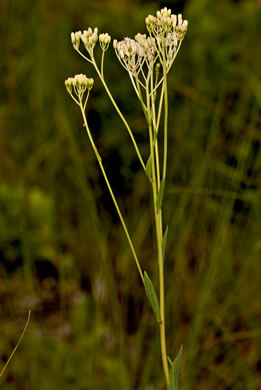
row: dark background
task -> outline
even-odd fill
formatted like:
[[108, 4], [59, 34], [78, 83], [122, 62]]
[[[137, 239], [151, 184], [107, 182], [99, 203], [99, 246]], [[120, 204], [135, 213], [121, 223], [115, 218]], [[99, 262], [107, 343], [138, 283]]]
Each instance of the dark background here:
[[[181, 12], [189, 22], [188, 31], [169, 77], [169, 96], [170, 112], [168, 177], [164, 209], [165, 223], [169, 225], [165, 270], [168, 354], [173, 358], [183, 343], [184, 351], [179, 388], [186, 390], [252, 390], [261, 388], [261, 244], [260, 131], [261, 95], [260, 66], [261, 3], [257, 0], [195, 0], [160, 2], [146, 1], [0, 0], [0, 327], [0, 347], [1, 369], [19, 338], [29, 309], [33, 310], [30, 325], [22, 342], [0, 383], [7, 390], [102, 389], [159, 390], [164, 388], [160, 356], [158, 328], [144, 294], [132, 256], [82, 125], [80, 112], [65, 90], [64, 79], [79, 72], [96, 79], [87, 107], [89, 124], [124, 214], [143, 268], [149, 272], [157, 287], [157, 273], [150, 189], [141, 169], [126, 130], [116, 114], [91, 66], [72, 49], [70, 32], [96, 26], [116, 39], [145, 32], [144, 18], [164, 6], [170, 7], [175, 14]], [[146, 125], [126, 72], [120, 65], [111, 46], [105, 57], [105, 76], [115, 98], [132, 127], [145, 161], [149, 152]]]

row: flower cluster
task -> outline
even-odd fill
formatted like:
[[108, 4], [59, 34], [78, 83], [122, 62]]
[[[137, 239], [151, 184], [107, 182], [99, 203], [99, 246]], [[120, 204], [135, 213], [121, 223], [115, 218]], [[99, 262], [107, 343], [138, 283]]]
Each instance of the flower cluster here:
[[81, 34], [81, 39], [86, 49], [90, 54], [92, 53], [98, 39], [98, 29], [96, 26], [93, 31], [89, 26], [88, 30], [84, 30]]
[[99, 35], [99, 40], [100, 46], [103, 51], [106, 51], [108, 48], [111, 41], [111, 38], [109, 34], [107, 33], [103, 33]]
[[182, 20], [182, 14], [177, 15], [171, 14], [171, 10], [164, 7], [161, 11], [157, 11], [156, 16], [149, 15], [145, 20], [147, 27], [148, 31], [156, 37], [163, 38], [167, 36], [169, 32], [170, 33], [176, 32], [179, 40], [183, 39], [187, 30], [188, 24], [188, 20]]
[[[98, 28], [96, 27], [93, 29], [89, 27], [87, 30], [74, 32], [71, 33], [71, 39], [74, 49], [78, 51], [79, 50], [80, 42], [82, 41], [88, 53], [89, 53], [92, 57], [94, 48], [98, 40]], [[99, 35], [99, 40], [100, 46], [103, 51], [107, 50], [111, 41], [111, 38], [108, 33], [104, 33]]]
[[146, 61], [148, 61], [148, 64], [152, 63], [154, 61], [156, 53], [155, 46], [155, 39], [150, 37], [147, 37], [146, 34], [142, 34], [138, 33], [137, 35], [136, 33], [135, 39], [141, 47], [143, 50]]
[[80, 41], [82, 41], [86, 49], [89, 53], [92, 53], [98, 39], [98, 28], [94, 28], [94, 31], [90, 28], [88, 28], [88, 30], [74, 32], [71, 33], [71, 39], [73, 46], [75, 50], [79, 50]]
[[144, 34], [138, 33], [135, 37], [135, 39], [125, 38], [121, 41], [114, 40], [113, 45], [117, 56], [119, 60], [125, 69], [132, 75], [137, 76], [142, 68], [143, 64], [145, 63], [149, 69], [150, 69], [155, 59], [156, 53], [155, 46], [155, 42], [154, 38], [148, 37]]
[[[155, 81], [155, 86], [154, 91], [160, 85], [164, 77], [159, 78], [159, 69], [162, 68], [164, 75], [168, 73], [176, 57], [187, 30], [188, 24], [187, 20], [183, 20], [181, 14], [177, 15], [172, 14], [170, 9], [164, 8], [157, 12], [155, 16], [150, 15], [145, 18], [148, 35], [137, 33], [134, 39], [127, 37], [120, 41], [114, 40], [113, 45], [116, 54], [121, 64], [128, 72], [137, 94], [140, 96], [139, 88], [141, 86], [146, 89], [149, 84], [149, 80], [151, 80], [150, 87]], [[103, 80], [104, 54], [110, 44], [111, 38], [108, 33], [98, 34], [98, 28], [89, 28], [87, 30], [74, 32], [71, 33], [71, 39], [74, 49], [80, 53], [85, 59], [94, 65]], [[93, 84], [93, 80], [83, 75], [78, 75], [73, 78], [69, 78], [65, 83], [68, 92], [72, 95], [72, 90], [80, 98], [88, 88], [89, 91]], [[101, 64], [101, 71], [98, 70], [94, 56], [94, 49], [98, 40], [102, 51]], [[89, 54], [89, 58], [83, 55], [79, 49], [81, 41]], [[153, 79], [154, 69], [157, 77]]]
[[171, 10], [165, 7], [161, 11], [157, 11], [156, 16], [149, 15], [145, 20], [146, 24], [149, 34], [155, 38], [157, 49], [161, 62], [165, 62], [167, 71], [169, 70], [172, 65], [177, 53], [178, 47], [181, 43], [186, 33], [188, 25], [188, 20], [183, 20], [181, 14], [177, 15], [171, 14]]
[[82, 35], [81, 31], [76, 31], [78, 32], [72, 32], [71, 35], [71, 39], [74, 49], [76, 50], [80, 49], [79, 48], [81, 37], [81, 33]]
[[81, 99], [83, 96], [86, 90], [90, 91], [92, 89], [94, 82], [95, 81], [91, 78], [87, 78], [86, 75], [82, 74], [78, 74], [73, 77], [71, 77], [66, 80], [65, 81], [65, 85], [67, 90], [70, 95], [72, 95], [73, 90], [77, 96]]
[[120, 41], [114, 40], [113, 45], [117, 56], [119, 60], [125, 69], [132, 74], [138, 74], [143, 64], [144, 60], [144, 56], [145, 54], [143, 49], [138, 42], [132, 39], [128, 38], [124, 38], [124, 40]]
[[144, 34], [138, 33], [135, 37], [135, 39], [125, 38], [121, 41], [114, 40], [113, 44], [117, 57], [126, 70], [132, 75], [138, 75], [143, 66], [144, 62], [150, 70], [158, 57], [162, 65], [165, 64], [166, 71], [168, 72], [174, 61], [178, 48], [182, 41], [187, 30], [188, 23], [186, 20], [182, 21], [182, 15], [175, 15], [171, 14], [171, 10], [165, 7], [161, 11], [157, 11], [156, 16], [149, 15], [145, 20], [149, 34], [149, 38]]

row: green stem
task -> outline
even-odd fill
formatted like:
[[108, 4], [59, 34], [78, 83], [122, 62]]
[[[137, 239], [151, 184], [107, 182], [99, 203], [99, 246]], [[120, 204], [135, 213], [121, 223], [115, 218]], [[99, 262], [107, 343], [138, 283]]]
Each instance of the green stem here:
[[83, 117], [85, 129], [86, 129], [92, 147], [97, 159], [104, 178], [112, 199], [117, 212], [124, 230], [134, 257], [139, 273], [143, 283], [144, 285], [144, 278], [139, 261], [136, 254], [134, 247], [127, 228], [115, 197], [113, 191], [111, 187], [106, 173], [104, 169], [101, 157], [97, 149], [91, 134], [87, 121], [86, 116], [83, 105], [81, 100], [80, 99], [80, 104], [81, 112]]
[[159, 102], [158, 111], [157, 118], [156, 131], [158, 134], [159, 124], [160, 126], [160, 121], [162, 110], [162, 106], [164, 94], [164, 84], [163, 83], [161, 90], [160, 100]]
[[152, 162], [152, 185], [155, 223], [157, 244], [159, 274], [160, 305], [160, 320], [159, 324], [160, 328], [160, 334], [161, 354], [164, 373], [167, 385], [169, 381], [169, 371], [168, 366], [166, 345], [165, 326], [165, 310], [164, 287], [164, 273], [163, 268], [162, 245], [162, 216], [161, 212], [157, 208], [157, 195], [158, 193], [156, 176], [155, 159], [155, 151], [153, 143], [153, 137], [152, 120], [151, 115], [153, 114], [151, 110], [150, 103], [149, 89], [147, 84], [146, 92], [147, 90], [147, 101], [148, 121], [150, 140], [150, 146]]
[[[158, 143], [156, 130], [156, 122], [155, 105], [155, 101], [153, 93], [148, 94], [151, 98], [151, 112], [152, 118], [153, 132], [153, 136], [157, 138], [156, 139], [152, 141], [154, 142], [155, 156], [156, 162], [155, 160], [156, 170], [156, 175], [157, 191], [159, 190], [160, 184], [160, 165], [159, 158]], [[151, 92], [153, 89], [153, 70], [151, 70], [150, 82], [150, 86]]]
[[102, 50], [101, 65], [101, 75], [103, 79], [104, 77], [104, 54], [105, 54], [104, 50]]
[[141, 155], [138, 147], [132, 132], [126, 120], [120, 110], [112, 95], [111, 94], [109, 89], [104, 79], [104, 78], [100, 72], [95, 60], [93, 56], [92, 61], [92, 63], [104, 87], [115, 109], [126, 127], [131, 139], [138, 157], [143, 168], [146, 173], [146, 167]]
[[163, 69], [163, 73], [164, 81], [163, 79], [164, 91], [164, 146], [163, 165], [163, 174], [162, 176], [164, 180], [166, 177], [167, 161], [167, 157], [168, 131], [168, 98], [167, 79], [167, 72], [165, 62], [164, 64]]

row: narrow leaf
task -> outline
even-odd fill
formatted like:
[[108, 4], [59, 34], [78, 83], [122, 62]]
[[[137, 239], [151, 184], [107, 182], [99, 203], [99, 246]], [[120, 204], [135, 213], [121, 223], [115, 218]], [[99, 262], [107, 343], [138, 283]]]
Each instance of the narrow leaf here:
[[165, 256], [166, 246], [168, 234], [168, 224], [167, 226], [163, 237], [162, 246], [162, 259], [164, 265]]
[[164, 178], [161, 182], [159, 190], [157, 197], [156, 206], [158, 211], [160, 211], [162, 206], [163, 197], [164, 195], [165, 184], [165, 180]]
[[145, 291], [149, 301], [151, 305], [157, 321], [160, 321], [160, 310], [159, 303], [155, 290], [151, 281], [145, 270], [144, 272], [144, 281]]
[[173, 363], [170, 372], [170, 377], [168, 386], [168, 390], [178, 390], [178, 380], [179, 372], [181, 361], [183, 349], [183, 346], [181, 346], [180, 350]]
[[173, 363], [173, 362], [169, 356], [167, 356], [168, 364], [169, 362], [170, 367], [172, 367]]
[[150, 155], [147, 161], [146, 166], [146, 173], [150, 181], [152, 180], [152, 156]]

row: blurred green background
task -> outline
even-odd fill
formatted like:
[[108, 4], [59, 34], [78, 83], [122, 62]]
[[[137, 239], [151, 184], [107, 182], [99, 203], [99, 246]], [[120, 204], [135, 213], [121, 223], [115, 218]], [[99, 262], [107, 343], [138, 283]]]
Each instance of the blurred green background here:
[[[73, 50], [70, 40], [70, 32], [96, 26], [116, 39], [145, 32], [144, 17], [165, 5], [189, 20], [189, 29], [169, 78], [170, 117], [168, 175], [164, 213], [169, 232], [165, 270], [168, 353], [172, 359], [183, 343], [184, 351], [179, 387], [184, 390], [248, 390], [261, 389], [261, 154], [261, 91], [260, 68], [261, 1], [196, 0], [160, 2], [129, 0], [63, 0], [0, 0], [0, 326], [0, 345], [1, 369], [17, 341], [25, 323], [28, 309], [33, 310], [29, 328], [7, 371], [0, 380], [1, 388], [9, 390], [100, 389], [145, 390], [164, 390], [163, 374], [161, 366], [158, 328], [144, 294], [125, 236], [114, 210], [83, 127], [80, 113], [64, 88], [64, 79], [82, 72], [96, 80], [87, 108], [89, 123], [126, 220], [142, 265], [158, 285], [150, 189], [139, 164], [126, 130], [117, 116], [90, 65]], [[148, 155], [148, 136], [145, 123], [127, 75], [110, 47], [105, 60], [105, 75], [115, 98], [131, 124], [145, 160]]]

